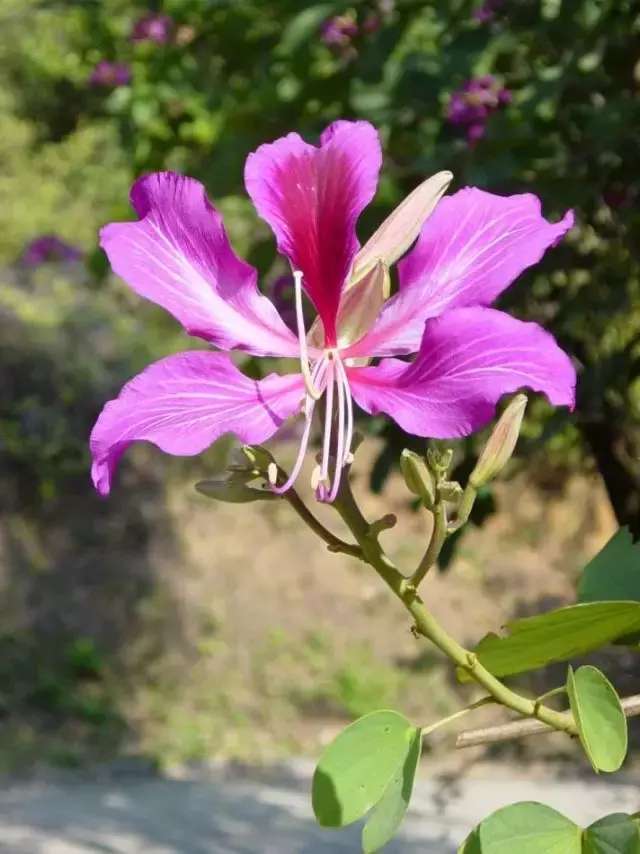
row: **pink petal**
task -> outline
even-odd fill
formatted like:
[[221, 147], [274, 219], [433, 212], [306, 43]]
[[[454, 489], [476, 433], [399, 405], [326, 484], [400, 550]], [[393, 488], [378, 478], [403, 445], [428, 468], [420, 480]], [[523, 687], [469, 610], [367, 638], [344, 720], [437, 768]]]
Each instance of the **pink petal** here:
[[420, 344], [425, 321], [455, 307], [490, 304], [527, 268], [538, 262], [548, 248], [555, 245], [574, 224], [571, 210], [558, 223], [550, 223], [541, 214], [540, 200], [532, 194], [499, 196], [474, 188], [466, 188], [451, 196], [443, 198], [425, 224], [415, 247], [399, 265], [399, 291], [384, 307], [372, 331], [353, 348], [352, 355], [390, 355], [416, 352]]
[[427, 322], [420, 350], [414, 362], [410, 364], [397, 359], [385, 359], [376, 367], [350, 368], [348, 374], [353, 396], [360, 407], [372, 414], [383, 412], [389, 414], [407, 433], [435, 438], [452, 438], [465, 436], [479, 429], [493, 418], [496, 405], [502, 395], [525, 388], [544, 393], [552, 404], [574, 407], [576, 375], [569, 357], [560, 349], [551, 335], [536, 324], [519, 321], [504, 313], [490, 308], [474, 307], [455, 309]]
[[309, 144], [294, 132], [270, 144], [263, 145], [248, 157], [245, 170], [245, 184], [260, 216], [268, 222], [276, 236], [279, 251], [289, 258], [293, 268], [303, 272], [305, 287], [323, 322], [327, 345], [334, 346], [336, 338], [335, 320], [342, 287], [359, 246], [355, 231], [355, 224], [362, 210], [374, 196], [381, 163], [381, 152], [377, 131], [367, 122], [337, 121], [324, 131], [319, 148]]
[[90, 445], [93, 460], [92, 475], [94, 485], [100, 494], [108, 495], [116, 465], [121, 455], [132, 442], [142, 440], [151, 442], [167, 453], [182, 456], [197, 455], [224, 433], [233, 433], [244, 443], [259, 443], [273, 435], [286, 418], [299, 409], [304, 395], [303, 378], [297, 374], [281, 376], [273, 374], [260, 381], [249, 379], [236, 368], [227, 354], [195, 351], [170, 356], [152, 364], [126, 384], [117, 398], [107, 403], [93, 428]]
[[224, 349], [238, 347], [254, 354], [295, 356], [299, 353], [296, 338], [283, 322], [272, 304], [256, 288], [256, 270], [236, 256], [230, 245], [219, 213], [212, 207], [200, 181], [164, 171], [141, 178], [131, 188], [131, 202], [141, 221], [109, 224], [101, 230], [101, 244], [108, 256], [115, 273], [123, 278], [138, 294], [157, 303], [174, 315], [191, 334], [199, 336]]

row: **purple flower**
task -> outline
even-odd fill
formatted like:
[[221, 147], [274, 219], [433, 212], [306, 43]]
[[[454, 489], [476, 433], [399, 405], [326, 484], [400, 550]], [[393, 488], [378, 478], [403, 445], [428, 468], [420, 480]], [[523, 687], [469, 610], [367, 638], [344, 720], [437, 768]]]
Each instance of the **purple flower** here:
[[75, 261], [82, 258], [82, 251], [54, 235], [42, 235], [29, 242], [22, 253], [21, 261], [24, 265], [35, 267], [49, 262], [66, 261]]
[[[285, 325], [273, 304], [256, 289], [257, 271], [233, 252], [219, 213], [208, 201], [204, 187], [194, 179], [167, 172], [142, 177], [133, 186], [130, 200], [140, 220], [106, 225], [100, 239], [115, 272], [139, 294], [167, 309], [192, 334], [219, 348], [215, 351], [190, 351], [166, 357], [127, 383], [117, 398], [106, 404], [91, 433], [92, 476], [99, 493], [108, 494], [118, 460], [131, 442], [145, 440], [174, 455], [198, 455], [222, 434], [233, 433], [244, 443], [262, 443], [276, 433], [288, 418], [302, 412], [304, 426], [298, 456], [288, 483], [272, 489], [284, 492], [298, 476], [311, 433], [318, 398], [325, 398], [321, 460], [312, 478], [320, 499], [330, 501], [336, 496], [343, 466], [350, 459], [355, 403], [368, 413], [386, 413], [408, 432], [421, 437], [449, 438], [466, 436], [489, 422], [502, 395], [527, 387], [544, 393], [553, 405], [574, 406], [575, 372], [570, 360], [547, 331], [488, 306], [527, 268], [534, 264], [574, 225], [571, 211], [554, 224], [542, 217], [539, 198], [530, 194], [499, 196], [468, 187], [438, 201], [453, 176], [445, 171], [420, 184], [360, 249], [354, 226], [375, 193], [382, 159], [377, 131], [366, 121], [337, 121], [325, 130], [316, 148], [294, 132], [248, 155], [244, 184], [259, 214], [273, 229], [279, 250], [293, 270], [298, 336]], [[234, 348], [258, 356], [288, 357], [300, 361], [297, 372], [255, 380], [243, 375], [226, 352]], [[417, 241], [399, 264], [399, 292], [388, 299], [388, 269]], [[303, 290], [318, 314], [307, 335], [303, 313]], [[411, 362], [393, 357], [416, 354]]]
[[126, 63], [114, 62], [107, 60], [100, 60], [93, 70], [89, 78], [90, 85], [97, 87], [103, 87], [114, 88], [127, 85], [131, 82], [131, 72], [130, 68]]
[[132, 29], [131, 36], [131, 40], [136, 42], [151, 41], [160, 44], [167, 44], [173, 35], [174, 25], [173, 19], [169, 15], [150, 13], [137, 20]]
[[447, 119], [451, 124], [466, 127], [468, 140], [472, 144], [483, 135], [488, 118], [494, 112], [511, 101], [511, 92], [500, 85], [492, 75], [487, 75], [482, 77], [469, 80], [458, 90], [451, 95], [447, 110]]
[[296, 325], [295, 283], [292, 275], [281, 275], [272, 284], [270, 290], [270, 298], [286, 325], [295, 332], [297, 328]]
[[473, 19], [480, 23], [488, 23], [495, 17], [496, 13], [503, 4], [504, 0], [485, 0], [473, 13]]
[[321, 27], [321, 39], [327, 45], [333, 47], [342, 48], [350, 46], [352, 39], [358, 35], [358, 28], [356, 20], [350, 15], [347, 14], [339, 16], [335, 16], [326, 20]]

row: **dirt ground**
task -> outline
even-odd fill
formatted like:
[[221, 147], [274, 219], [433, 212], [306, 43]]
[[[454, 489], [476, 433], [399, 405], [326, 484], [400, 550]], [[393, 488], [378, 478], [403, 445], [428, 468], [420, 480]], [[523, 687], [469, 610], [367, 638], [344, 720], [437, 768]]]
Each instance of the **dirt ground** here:
[[[87, 492], [67, 497], [63, 525], [58, 513], [36, 526], [15, 515], [2, 518], [0, 546], [4, 571], [5, 643], [13, 653], [22, 689], [8, 693], [4, 751], [8, 768], [39, 751], [44, 733], [53, 759], [72, 765], [83, 756], [68, 749], [70, 738], [102, 753], [144, 753], [165, 765], [215, 756], [258, 762], [290, 755], [314, 755], [346, 721], [371, 709], [394, 705], [422, 725], [454, 710], [474, 689], [460, 687], [438, 653], [413, 637], [406, 614], [373, 572], [355, 560], [329, 553], [284, 503], [233, 505], [211, 502], [196, 493], [190, 484], [202, 475], [202, 466], [191, 482], [175, 481], [175, 468], [149, 448], [132, 453], [143, 472], [150, 463], [155, 473], [153, 484], [135, 475], [131, 464], [109, 502], [99, 502]], [[511, 618], [572, 601], [578, 571], [616, 529], [598, 478], [574, 476], [560, 492], [529, 487], [522, 476], [496, 487], [497, 512], [479, 529], [468, 529], [447, 572], [431, 572], [423, 590], [430, 607], [455, 636], [470, 645]], [[384, 536], [391, 554], [407, 572], [417, 564], [429, 532], [428, 514], [411, 512], [408, 494], [398, 475], [391, 476], [381, 496], [371, 494], [362, 480], [370, 462], [361, 456], [355, 467], [355, 487], [370, 518], [396, 512], [401, 522]], [[330, 510], [320, 507], [318, 513], [334, 531], [345, 536]], [[58, 651], [71, 648], [71, 676], [66, 652], [62, 677]], [[554, 672], [532, 680], [532, 691], [545, 686]], [[446, 734], [433, 739], [435, 751], [452, 743]], [[287, 444], [277, 450], [285, 463], [295, 449]], [[42, 661], [51, 661], [42, 692]], [[78, 648], [85, 651], [78, 674]], [[32, 672], [35, 689], [23, 674]], [[165, 488], [156, 487], [166, 473]]]

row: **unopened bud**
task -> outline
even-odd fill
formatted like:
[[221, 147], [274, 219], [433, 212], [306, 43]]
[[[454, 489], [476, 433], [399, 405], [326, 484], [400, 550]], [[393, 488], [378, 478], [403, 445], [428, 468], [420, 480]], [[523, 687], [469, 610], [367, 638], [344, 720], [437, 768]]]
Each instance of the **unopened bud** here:
[[449, 448], [447, 449], [441, 449], [435, 446], [427, 448], [427, 463], [428, 467], [434, 474], [438, 478], [446, 473], [451, 465], [453, 457], [453, 450]]
[[435, 479], [422, 457], [415, 452], [405, 449], [400, 455], [400, 467], [406, 484], [409, 490], [420, 498], [425, 506], [430, 509], [434, 506], [436, 494], [435, 489]]
[[274, 457], [268, 450], [261, 446], [257, 445], [253, 446], [249, 445], [242, 446], [242, 453], [253, 468], [263, 473], [268, 471], [269, 466], [275, 463]]
[[196, 490], [207, 497], [227, 503], [247, 503], [260, 500], [271, 500], [276, 499], [280, 496], [269, 490], [255, 489], [235, 480], [206, 480], [198, 482], [195, 486]]
[[453, 502], [458, 501], [461, 497], [463, 493], [463, 489], [459, 483], [455, 481], [444, 481], [439, 485], [438, 490], [439, 496], [446, 501]]
[[513, 454], [518, 438], [528, 398], [523, 394], [519, 394], [511, 401], [496, 424], [490, 437], [469, 479], [472, 486], [477, 489], [491, 481], [502, 470]]

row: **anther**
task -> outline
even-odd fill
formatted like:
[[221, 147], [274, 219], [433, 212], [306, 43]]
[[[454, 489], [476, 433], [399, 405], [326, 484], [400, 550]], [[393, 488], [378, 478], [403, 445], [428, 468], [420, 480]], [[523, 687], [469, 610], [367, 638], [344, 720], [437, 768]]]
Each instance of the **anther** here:
[[278, 469], [276, 463], [272, 462], [268, 464], [267, 473], [269, 482], [272, 486], [276, 486], [278, 474]]

